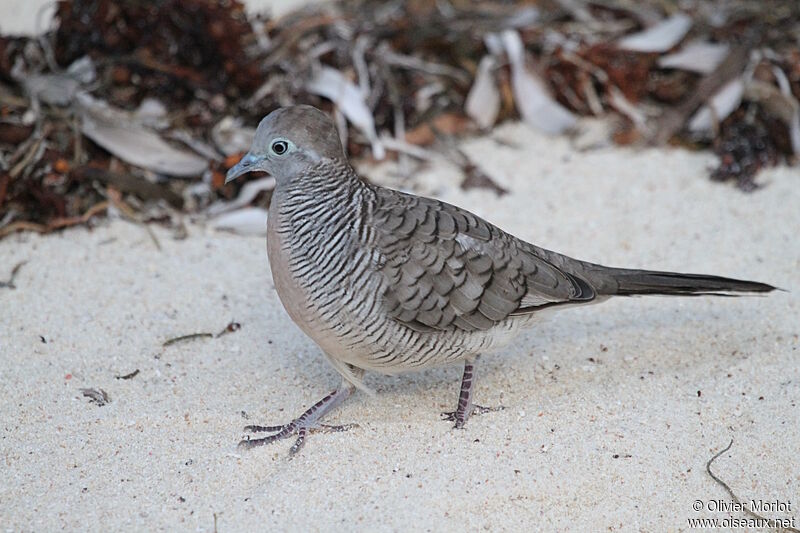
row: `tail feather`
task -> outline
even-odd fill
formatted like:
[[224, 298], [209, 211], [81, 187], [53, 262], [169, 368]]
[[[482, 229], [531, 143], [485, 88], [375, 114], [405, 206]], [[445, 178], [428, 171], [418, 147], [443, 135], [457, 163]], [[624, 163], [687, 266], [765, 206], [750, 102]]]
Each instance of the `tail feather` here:
[[765, 293], [773, 291], [776, 287], [760, 282], [734, 279], [711, 275], [666, 272], [624, 269], [609, 269], [608, 275], [616, 282], [605, 286], [617, 286], [611, 294], [622, 295], [710, 295], [731, 296], [735, 293]]
[[739, 293], [766, 293], [779, 289], [769, 284], [753, 281], [735, 279], [712, 275], [607, 267], [599, 264], [574, 259], [545, 249], [537, 248], [537, 255], [566, 272], [587, 282], [596, 296], [668, 295], [687, 296], [713, 295], [720, 296], [735, 296]]

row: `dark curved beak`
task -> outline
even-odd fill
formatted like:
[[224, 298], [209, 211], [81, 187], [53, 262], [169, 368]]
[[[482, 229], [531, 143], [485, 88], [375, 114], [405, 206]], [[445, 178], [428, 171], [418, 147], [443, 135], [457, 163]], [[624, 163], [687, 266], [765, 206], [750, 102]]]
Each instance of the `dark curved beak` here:
[[262, 157], [253, 156], [253, 155], [247, 152], [238, 163], [229, 169], [226, 175], [225, 184], [230, 182], [242, 175], [255, 170], [259, 170], [259, 164], [263, 161]]

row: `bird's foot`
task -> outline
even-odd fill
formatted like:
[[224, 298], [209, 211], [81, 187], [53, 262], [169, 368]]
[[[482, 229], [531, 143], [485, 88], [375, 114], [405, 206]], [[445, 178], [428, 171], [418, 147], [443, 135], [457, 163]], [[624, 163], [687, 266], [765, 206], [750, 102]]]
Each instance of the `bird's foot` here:
[[354, 387], [350, 384], [343, 381], [340, 387], [323, 398], [307, 410], [299, 417], [284, 425], [272, 426], [248, 425], [243, 430], [250, 433], [274, 433], [263, 438], [253, 439], [248, 437], [238, 443], [239, 448], [248, 449], [268, 444], [297, 435], [297, 439], [290, 449], [290, 455], [294, 455], [303, 447], [307, 434], [317, 432], [341, 432], [357, 427], [357, 424], [334, 425], [326, 425], [319, 422], [324, 416], [352, 394]]
[[245, 449], [250, 449], [290, 437], [296, 434], [297, 438], [295, 442], [290, 449], [290, 456], [295, 454], [304, 446], [306, 435], [312, 433], [325, 433], [342, 432], [359, 427], [358, 424], [333, 425], [321, 424], [312, 425], [305, 422], [298, 418], [287, 424], [276, 426], [267, 426], [251, 425], [245, 426], [244, 432], [256, 433], [270, 432], [274, 434], [262, 438], [254, 439], [248, 437], [239, 442], [238, 447]]
[[454, 429], [463, 429], [466, 422], [471, 415], [479, 415], [491, 412], [501, 411], [506, 408], [503, 406], [488, 407], [477, 405], [472, 405], [470, 409], [461, 409], [460, 407], [455, 411], [441, 413], [443, 420], [455, 422]]

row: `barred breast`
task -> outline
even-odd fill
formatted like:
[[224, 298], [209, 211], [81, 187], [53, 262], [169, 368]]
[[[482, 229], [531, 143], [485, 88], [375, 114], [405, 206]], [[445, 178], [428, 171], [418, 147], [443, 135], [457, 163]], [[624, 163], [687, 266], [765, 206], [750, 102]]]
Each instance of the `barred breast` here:
[[337, 179], [322, 172], [314, 172], [302, 182], [303, 186], [277, 191], [270, 208], [268, 234], [269, 259], [277, 292], [288, 313], [304, 332], [316, 342], [334, 363], [346, 363], [359, 368], [389, 373], [455, 361], [502, 344], [528, 321], [530, 317], [511, 317], [487, 331], [468, 331], [455, 327], [423, 331], [391, 316], [386, 297], [392, 290], [386, 271], [389, 260], [380, 244], [381, 231], [373, 222], [381, 218], [375, 214], [380, 208], [376, 190], [358, 180]]

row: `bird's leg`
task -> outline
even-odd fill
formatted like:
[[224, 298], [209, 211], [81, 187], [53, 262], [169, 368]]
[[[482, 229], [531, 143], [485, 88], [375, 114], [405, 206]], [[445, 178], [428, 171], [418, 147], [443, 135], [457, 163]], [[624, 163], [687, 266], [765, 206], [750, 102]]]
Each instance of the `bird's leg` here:
[[470, 416], [505, 409], [501, 406], [495, 407], [485, 407], [472, 404], [473, 391], [475, 380], [475, 370], [479, 356], [475, 356], [474, 358], [465, 360], [464, 369], [458, 403], [456, 411], [442, 413], [444, 419], [450, 421], [455, 421], [455, 428], [462, 429]]
[[333, 432], [346, 431], [358, 425], [350, 424], [334, 426], [319, 424], [321, 419], [345, 400], [355, 391], [355, 386], [343, 379], [340, 386], [317, 402], [297, 418], [285, 425], [273, 426], [248, 425], [243, 430], [247, 432], [273, 432], [275, 433], [263, 438], [255, 439], [247, 438], [239, 442], [239, 448], [249, 449], [274, 442], [297, 434], [297, 438], [290, 450], [290, 455], [297, 453], [305, 443], [305, 438], [308, 433], [319, 432]]

